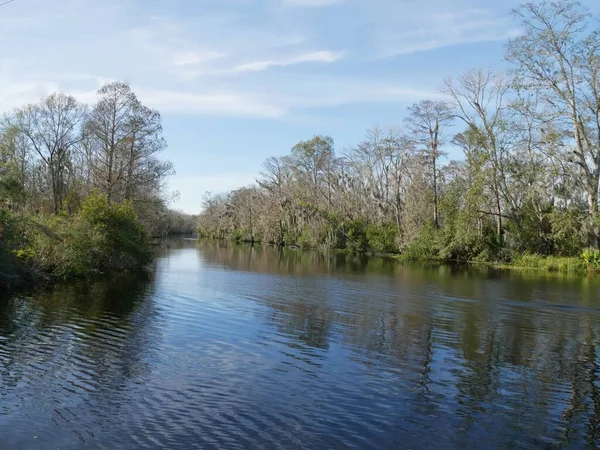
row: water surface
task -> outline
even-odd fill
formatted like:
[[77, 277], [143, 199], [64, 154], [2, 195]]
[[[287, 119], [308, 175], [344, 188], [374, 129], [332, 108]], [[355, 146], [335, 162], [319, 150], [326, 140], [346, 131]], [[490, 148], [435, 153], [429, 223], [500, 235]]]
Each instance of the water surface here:
[[376, 448], [596, 448], [600, 443], [600, 382], [599, 377], [600, 293], [598, 280], [450, 267], [403, 266], [390, 260], [234, 246], [226, 243], [177, 240], [164, 247], [151, 276], [122, 276], [101, 282], [69, 284], [0, 301], [0, 449], [159, 448]]

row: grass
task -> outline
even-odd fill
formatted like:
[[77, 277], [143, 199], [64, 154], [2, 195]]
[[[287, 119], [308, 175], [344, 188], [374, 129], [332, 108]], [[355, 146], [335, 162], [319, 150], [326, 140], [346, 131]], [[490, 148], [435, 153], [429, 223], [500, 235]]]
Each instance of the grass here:
[[[476, 260], [466, 261], [459, 261], [429, 260], [430, 262], [435, 263], [453, 262], [469, 264], [475, 266], [486, 266], [500, 269], [525, 271], [525, 270], [550, 272], [557, 273], [584, 275], [594, 270], [589, 269], [590, 265], [581, 257], [569, 257], [547, 256], [530, 253], [526, 253], [513, 257], [511, 262], [480, 261]], [[396, 259], [403, 261], [415, 261], [400, 255], [391, 255]], [[600, 273], [600, 270], [595, 271]]]
[[572, 257], [545, 256], [537, 254], [526, 253], [515, 257], [510, 263], [489, 263], [491, 266], [503, 269], [522, 270], [533, 270], [572, 274], [586, 274], [588, 271], [588, 266], [582, 258]]

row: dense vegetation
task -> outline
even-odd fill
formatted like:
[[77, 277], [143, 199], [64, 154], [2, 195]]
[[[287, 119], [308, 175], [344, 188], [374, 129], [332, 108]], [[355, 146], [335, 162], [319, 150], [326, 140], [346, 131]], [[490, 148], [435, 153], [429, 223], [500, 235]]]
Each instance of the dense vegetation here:
[[0, 122], [0, 287], [16, 283], [27, 275], [38, 274], [54, 277], [71, 277], [118, 270], [137, 269], [147, 264], [150, 258], [148, 237], [190, 230], [192, 222], [185, 215], [168, 210], [166, 205], [169, 198], [164, 189], [165, 178], [172, 172], [172, 165], [159, 159], [158, 154], [167, 146], [163, 138], [160, 114], [142, 104], [126, 83], [112, 82], [99, 89], [96, 104], [89, 106], [79, 103], [74, 97], [58, 93], [5, 115]]
[[[600, 217], [598, 203], [600, 176], [600, 30], [595, 19], [576, 1], [562, 0], [526, 5], [515, 11], [524, 34], [507, 43], [508, 72], [504, 73], [490, 69], [472, 70], [444, 81], [445, 100], [425, 100], [410, 107], [401, 127], [369, 130], [363, 142], [336, 155], [331, 137], [318, 136], [295, 145], [287, 156], [268, 158], [256, 185], [221, 194], [206, 194], [198, 230], [205, 236], [317, 248], [332, 248], [402, 254], [405, 258], [505, 262], [520, 265], [535, 265], [563, 271], [599, 266]], [[449, 146], [460, 149], [462, 157], [441, 163]]]

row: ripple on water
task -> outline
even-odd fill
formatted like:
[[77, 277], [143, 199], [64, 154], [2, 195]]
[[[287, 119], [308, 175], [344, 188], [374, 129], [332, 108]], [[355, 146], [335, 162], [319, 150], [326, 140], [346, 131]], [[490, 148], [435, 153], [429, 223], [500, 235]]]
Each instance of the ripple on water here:
[[69, 448], [244, 448], [588, 448], [598, 445], [600, 417], [598, 366], [598, 294], [588, 286], [549, 279], [490, 278], [397, 266], [346, 266], [339, 255], [333, 264], [324, 257], [302, 260], [303, 255], [205, 245], [188, 242], [173, 247], [158, 261], [153, 278], [126, 277], [87, 285], [58, 286], [53, 290], [15, 298], [0, 307], [0, 448], [22, 449]]

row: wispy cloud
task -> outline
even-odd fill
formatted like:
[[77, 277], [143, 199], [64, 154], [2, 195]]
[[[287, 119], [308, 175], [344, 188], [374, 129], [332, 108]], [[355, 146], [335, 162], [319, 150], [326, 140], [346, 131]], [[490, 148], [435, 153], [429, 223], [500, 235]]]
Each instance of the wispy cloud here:
[[341, 3], [346, 0], [283, 0], [283, 3], [290, 6], [311, 7], [321, 7], [328, 6]]
[[166, 113], [191, 114], [219, 116], [229, 116], [263, 118], [277, 118], [282, 116], [286, 113], [286, 109], [257, 95], [233, 91], [217, 91], [198, 93], [186, 91], [154, 90], [142, 88], [135, 90], [142, 101], [155, 108]]
[[177, 53], [173, 55], [172, 59], [174, 65], [179, 66], [185, 66], [196, 65], [224, 57], [225, 55], [224, 53], [213, 51], [184, 51], [186, 52]]
[[287, 66], [305, 63], [330, 63], [338, 61], [344, 56], [344, 52], [321, 51], [317, 51], [299, 55], [294, 57], [277, 60], [256, 61], [256, 62], [242, 64], [232, 69], [232, 72], [238, 73], [245, 72], [253, 72], [265, 70], [271, 67], [282, 66]]
[[476, 9], [461, 9], [453, 11], [429, 12], [429, 13], [414, 11], [407, 13], [393, 25], [383, 26], [376, 32], [376, 41], [379, 56], [388, 57], [425, 51], [468, 43], [504, 40], [518, 33], [518, 30], [511, 26], [505, 17], [495, 17], [491, 11]]
[[[399, 103], [436, 97], [436, 86], [423, 86], [408, 76], [400, 79], [364, 62], [375, 52], [380, 56], [393, 56], [475, 41], [501, 39], [512, 32], [505, 20], [488, 11], [472, 8], [474, 0], [460, 0], [451, 6], [444, 0], [431, 0], [426, 4], [393, 0], [346, 1], [341, 9], [353, 35], [343, 39], [333, 31], [338, 16], [329, 16], [320, 10], [298, 12], [288, 8], [266, 7], [240, 0], [211, 3], [207, 11], [164, 9], [157, 3], [148, 4], [140, 0], [107, 0], [90, 8], [88, 0], [56, 0], [61, 7], [51, 13], [52, 21], [43, 13], [46, 0], [30, 0], [29, 6], [15, 2], [17, 9], [4, 8], [0, 21], [0, 42], [16, 42], [3, 49], [0, 77], [0, 109], [5, 110], [36, 100], [56, 90], [72, 93], [81, 99], [92, 99], [99, 84], [114, 79], [130, 82], [142, 100], [166, 113], [282, 119], [300, 111], [305, 115], [312, 109], [358, 104]], [[289, 6], [323, 6], [344, 0], [280, 0]], [[298, 66], [306, 64], [320, 65], [319, 72], [298, 71]], [[284, 78], [279, 71], [270, 69], [287, 67]], [[336, 62], [343, 59], [346, 68], [342, 71]], [[337, 51], [330, 48], [349, 48], [349, 51]]]

